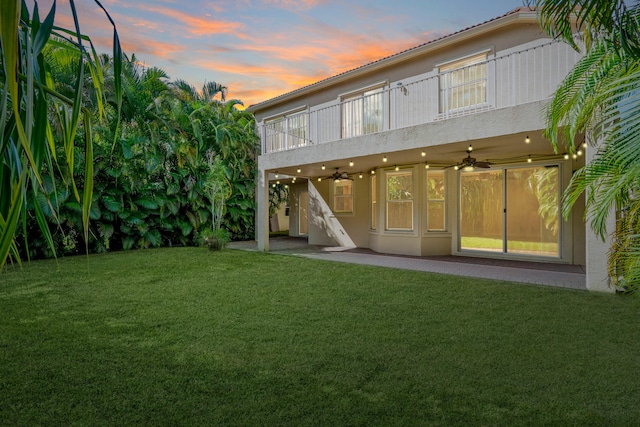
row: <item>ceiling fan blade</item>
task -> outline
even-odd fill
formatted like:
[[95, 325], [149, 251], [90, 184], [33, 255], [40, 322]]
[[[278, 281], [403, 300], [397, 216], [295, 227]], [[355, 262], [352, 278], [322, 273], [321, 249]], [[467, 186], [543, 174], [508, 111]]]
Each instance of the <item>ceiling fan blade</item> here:
[[491, 163], [487, 162], [476, 162], [474, 166], [480, 168], [490, 168]]

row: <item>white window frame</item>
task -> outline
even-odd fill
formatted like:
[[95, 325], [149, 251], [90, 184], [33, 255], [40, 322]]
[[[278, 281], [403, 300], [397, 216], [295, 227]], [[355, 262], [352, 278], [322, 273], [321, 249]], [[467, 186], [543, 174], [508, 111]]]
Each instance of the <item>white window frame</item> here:
[[[308, 106], [304, 105], [264, 119], [265, 137], [265, 142], [266, 152], [282, 151], [310, 144], [309, 131]], [[302, 124], [298, 123], [302, 119]]]
[[[428, 234], [429, 233], [446, 232], [448, 228], [447, 215], [447, 194], [448, 186], [446, 173], [444, 169], [431, 169], [431, 168], [426, 171], [425, 178], [425, 185], [424, 194], [426, 209], [425, 208], [426, 226], [425, 228]], [[430, 222], [429, 213], [429, 205], [430, 201], [438, 202], [443, 204], [444, 208], [444, 228], [440, 229], [430, 228], [429, 220]], [[441, 173], [442, 175], [444, 188], [443, 199], [429, 199], [428, 182], [430, 173]]]
[[[415, 206], [415, 193], [416, 189], [415, 182], [415, 172], [413, 168], [401, 169], [394, 171], [387, 171], [385, 174], [385, 231], [396, 232], [415, 232], [415, 216], [414, 212]], [[399, 203], [406, 203], [411, 202], [411, 227], [407, 228], [389, 227], [389, 210], [390, 204]], [[411, 177], [413, 191], [411, 199], [389, 199], [389, 178], [395, 176], [406, 176], [407, 174]]]
[[[355, 197], [354, 199], [355, 191], [355, 181], [350, 179], [348, 180], [334, 180], [331, 185], [332, 207], [333, 213], [337, 215], [353, 215], [355, 212]], [[344, 182], [348, 182], [351, 183], [351, 194], [336, 194], [336, 185]], [[337, 210], [336, 205], [337, 207], [336, 198], [351, 199], [351, 210]]]
[[[355, 137], [380, 132], [386, 129], [388, 111], [387, 103], [388, 95], [384, 87], [388, 85], [388, 81], [383, 81], [360, 89], [342, 94], [339, 97], [340, 101], [341, 137], [343, 139]], [[381, 104], [375, 106], [380, 115], [379, 121], [365, 121], [369, 116], [367, 109], [373, 103], [377, 104], [378, 102]], [[368, 127], [373, 123], [374, 127]]]
[[[436, 65], [439, 77], [438, 81], [439, 89], [439, 94], [438, 101], [440, 114], [452, 113], [480, 108], [488, 105], [489, 88], [488, 69], [488, 57], [491, 49], [486, 49], [447, 62]], [[480, 100], [466, 102], [473, 87], [478, 84], [484, 85], [484, 89], [479, 92]], [[467, 80], [470, 74], [476, 74], [482, 69], [483, 77]], [[453, 100], [454, 93], [462, 94], [462, 102]], [[473, 94], [477, 97], [479, 91], [473, 91]]]

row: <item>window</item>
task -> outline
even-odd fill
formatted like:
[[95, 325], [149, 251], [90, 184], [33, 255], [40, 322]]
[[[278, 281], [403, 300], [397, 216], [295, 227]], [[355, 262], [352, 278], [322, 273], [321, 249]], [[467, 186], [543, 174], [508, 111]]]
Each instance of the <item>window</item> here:
[[446, 231], [445, 210], [445, 174], [443, 170], [428, 170], [426, 181], [427, 224], [427, 231]]
[[371, 195], [370, 228], [372, 230], [377, 230], [377, 178], [374, 174], [371, 178]]
[[487, 103], [487, 64], [486, 66], [487, 53], [482, 53], [468, 57], [443, 65], [439, 69], [440, 75], [439, 79], [440, 87], [440, 112], [442, 113], [476, 106]]
[[266, 120], [265, 125], [266, 148], [267, 152], [286, 150], [306, 145], [307, 141], [307, 114], [305, 110], [293, 113]]
[[384, 112], [383, 103], [383, 87], [379, 87], [355, 95], [351, 95], [343, 98], [342, 109], [342, 137], [347, 138], [383, 131], [383, 116]]
[[353, 213], [353, 180], [342, 179], [340, 180], [335, 180], [333, 190], [333, 205], [335, 213]]
[[388, 172], [386, 176], [386, 201], [387, 205], [386, 226], [386, 230], [413, 230], [413, 170], [404, 170], [406, 171]]

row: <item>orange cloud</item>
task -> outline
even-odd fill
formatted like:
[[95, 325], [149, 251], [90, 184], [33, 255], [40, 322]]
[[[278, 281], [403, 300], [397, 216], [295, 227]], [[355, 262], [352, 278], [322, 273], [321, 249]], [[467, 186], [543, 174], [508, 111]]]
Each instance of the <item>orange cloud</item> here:
[[176, 20], [185, 25], [184, 31], [196, 36], [211, 35], [218, 34], [233, 33], [242, 29], [244, 25], [240, 23], [231, 21], [221, 21], [212, 19], [193, 16], [175, 9], [151, 4], [139, 4], [138, 8], [145, 11], [159, 14], [170, 18]]

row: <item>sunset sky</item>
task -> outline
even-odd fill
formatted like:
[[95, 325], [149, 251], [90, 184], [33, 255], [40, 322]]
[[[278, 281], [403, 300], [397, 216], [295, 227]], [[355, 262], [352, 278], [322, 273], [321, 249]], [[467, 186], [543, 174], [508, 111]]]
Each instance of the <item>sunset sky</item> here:
[[[161, 68], [167, 72], [171, 80], [183, 79], [200, 89], [206, 81], [214, 81], [229, 88], [228, 98], [240, 99], [248, 106], [464, 28], [494, 18], [522, 5], [522, 0], [437, 0], [354, 0], [348, 1], [320, 0], [101, 0], [115, 21], [123, 48], [128, 55], [134, 54], [142, 64]], [[108, 22], [93, 0], [76, 0], [82, 32], [90, 36], [99, 50], [104, 51], [110, 48], [111, 30]], [[58, 0], [56, 24], [71, 28], [69, 0]], [[38, 1], [43, 16], [50, 7], [51, 0]]]

